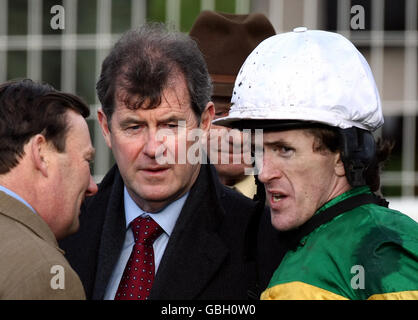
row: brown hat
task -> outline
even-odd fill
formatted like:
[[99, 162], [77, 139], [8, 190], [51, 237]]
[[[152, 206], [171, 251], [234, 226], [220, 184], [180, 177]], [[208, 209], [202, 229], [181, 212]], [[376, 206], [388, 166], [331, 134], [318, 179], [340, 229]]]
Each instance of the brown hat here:
[[231, 97], [235, 79], [242, 65], [247, 57], [260, 42], [269, 37], [275, 35], [275, 31], [271, 23], [264, 14], [258, 13], [245, 15], [231, 14], [209, 11], [202, 11], [194, 23], [189, 34], [197, 43], [205, 58], [214, 87], [213, 96], [220, 96]]

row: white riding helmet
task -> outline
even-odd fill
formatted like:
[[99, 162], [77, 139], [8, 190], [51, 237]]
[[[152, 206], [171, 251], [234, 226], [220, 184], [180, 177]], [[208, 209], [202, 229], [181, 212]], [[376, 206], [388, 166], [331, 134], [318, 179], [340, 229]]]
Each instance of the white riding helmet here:
[[370, 68], [365, 59], [350, 41], [337, 33], [315, 30], [308, 30], [304, 26], [289, 32], [273, 36], [260, 43], [247, 58], [242, 66], [236, 79], [231, 102], [232, 106], [228, 116], [214, 120], [214, 124], [234, 127], [247, 128], [244, 124], [268, 122], [274, 124], [296, 121], [319, 123], [343, 129], [353, 127], [373, 131], [382, 126], [384, 122], [379, 94]]

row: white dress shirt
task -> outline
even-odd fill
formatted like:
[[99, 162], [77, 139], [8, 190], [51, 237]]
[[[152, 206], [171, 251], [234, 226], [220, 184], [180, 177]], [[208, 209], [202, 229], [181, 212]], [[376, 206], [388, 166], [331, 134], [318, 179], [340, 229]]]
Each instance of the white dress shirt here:
[[124, 189], [124, 200], [126, 228], [126, 232], [123, 247], [108, 284], [106, 290], [104, 297], [105, 300], [113, 300], [117, 290], [126, 265], [135, 243], [133, 233], [129, 225], [135, 219], [140, 216], [144, 217], [149, 216], [163, 229], [163, 233], [153, 242], [155, 273], [156, 274], [162, 257], [178, 217], [189, 194], [187, 193], [177, 200], [171, 203], [161, 211], [156, 213], [148, 213], [139, 208], [130, 196], [125, 186]]

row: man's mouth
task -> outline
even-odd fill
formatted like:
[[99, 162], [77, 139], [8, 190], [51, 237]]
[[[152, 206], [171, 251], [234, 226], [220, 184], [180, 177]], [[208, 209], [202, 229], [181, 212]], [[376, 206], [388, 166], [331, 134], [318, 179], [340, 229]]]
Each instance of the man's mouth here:
[[271, 198], [271, 203], [278, 203], [284, 200], [288, 195], [281, 191], [275, 190], [268, 190], [267, 188], [266, 192], [267, 191]]
[[273, 202], [278, 202], [285, 198], [286, 196], [279, 194], [273, 194], [272, 196]]
[[170, 168], [166, 167], [145, 167], [147, 168], [142, 168], [141, 171], [143, 171], [147, 173], [154, 174], [162, 173], [168, 170]]

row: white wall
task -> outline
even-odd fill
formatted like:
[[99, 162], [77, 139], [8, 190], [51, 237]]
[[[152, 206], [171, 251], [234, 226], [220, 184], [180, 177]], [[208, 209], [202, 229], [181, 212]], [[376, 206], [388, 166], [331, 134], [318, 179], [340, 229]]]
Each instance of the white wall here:
[[397, 210], [409, 216], [418, 222], [418, 200], [415, 198], [388, 198], [387, 201], [389, 201], [389, 207], [392, 209]]

